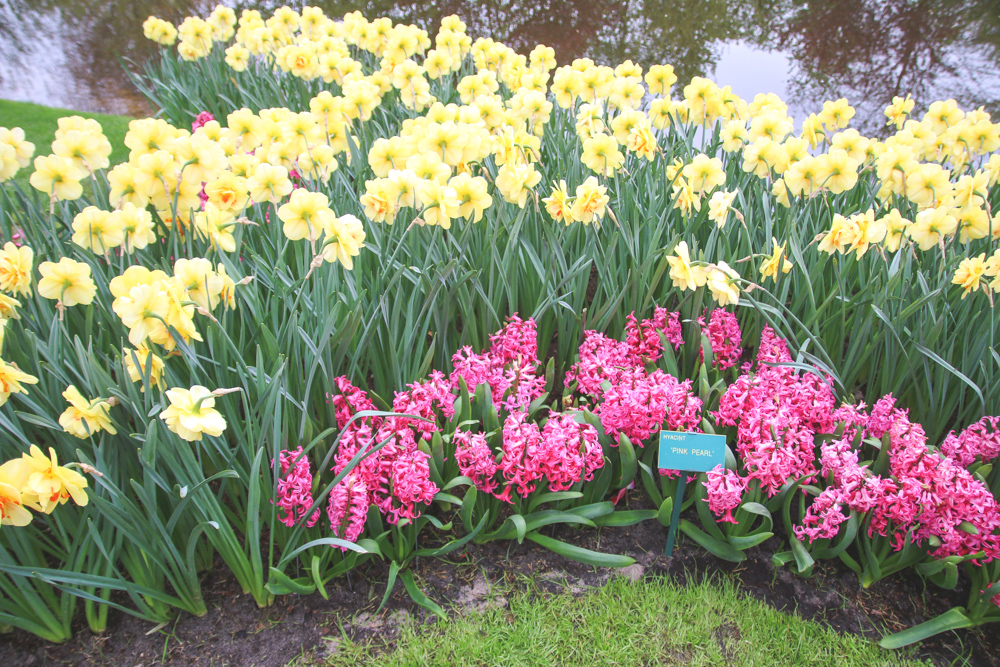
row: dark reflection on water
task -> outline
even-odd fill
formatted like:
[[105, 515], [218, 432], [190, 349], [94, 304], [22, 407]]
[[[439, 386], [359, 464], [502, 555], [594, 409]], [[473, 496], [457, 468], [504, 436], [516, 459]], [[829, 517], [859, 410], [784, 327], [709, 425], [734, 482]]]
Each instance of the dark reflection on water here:
[[[382, 15], [434, 31], [443, 15], [459, 14], [472, 36], [490, 36], [524, 53], [540, 42], [553, 47], [561, 64], [585, 56], [612, 66], [628, 58], [642, 64], [671, 63], [682, 83], [697, 75], [711, 76], [746, 98], [758, 92], [776, 92], [789, 102], [798, 120], [828, 99], [845, 96], [858, 107], [857, 124], [873, 130], [881, 124], [881, 111], [894, 95], [911, 93], [920, 103], [953, 96], [965, 109], [983, 105], [993, 113], [1000, 111], [1000, 0], [837, 0], [822, 2], [787, 0], [443, 0], [404, 2], [311, 2], [335, 18], [357, 9], [370, 19]], [[141, 23], [150, 13], [175, 22], [192, 13], [206, 15], [216, 3], [191, 0], [0, 0], [0, 96], [74, 108], [133, 114], [149, 112], [141, 97], [131, 90], [116, 56], [142, 61], [153, 51], [142, 35]], [[237, 10], [248, 7], [269, 13], [284, 2], [234, 2]]]

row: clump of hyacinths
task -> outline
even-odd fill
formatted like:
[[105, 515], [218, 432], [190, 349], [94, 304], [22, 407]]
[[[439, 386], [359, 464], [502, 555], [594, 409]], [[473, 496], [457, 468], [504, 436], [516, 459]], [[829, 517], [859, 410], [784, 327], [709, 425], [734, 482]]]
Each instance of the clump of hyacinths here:
[[[630, 314], [622, 342], [587, 330], [577, 361], [567, 375], [563, 401], [546, 404], [554, 380], [550, 364], [544, 370], [539, 358], [536, 323], [513, 315], [504, 328], [490, 336], [490, 347], [478, 352], [467, 345], [453, 355], [450, 375], [438, 371], [394, 394], [391, 413], [379, 412], [375, 397], [340, 376], [328, 398], [339, 429], [336, 450], [330, 450], [323, 464], [335, 478], [326, 488], [330, 537], [315, 539], [307, 545], [330, 544], [346, 552], [350, 543], [372, 545], [393, 563], [393, 572], [412, 588], [412, 576], [406, 568], [412, 559], [431, 552], [417, 547], [422, 529], [441, 525], [435, 513], [454, 510], [467, 533], [441, 549], [452, 550], [471, 540], [481, 542], [502, 539], [531, 540], [571, 558], [595, 565], [626, 565], [632, 560], [571, 546], [539, 530], [559, 523], [575, 526], [626, 525], [662, 515], [662, 509], [616, 511], [606, 494], [633, 487], [639, 466], [634, 447], [644, 448], [661, 429], [700, 430], [702, 400], [693, 394], [691, 380], [680, 381], [655, 365], [668, 349], [674, 352], [684, 344], [680, 315], [657, 306], [650, 318], [641, 320]], [[323, 497], [311, 494], [325, 484], [321, 478], [314, 482], [307, 458], [300, 449], [282, 452], [277, 505], [285, 509], [285, 524], [315, 527]], [[698, 319], [707, 339], [713, 339], [720, 356], [712, 364], [724, 370], [740, 357], [738, 325], [730, 312], [714, 311]], [[645, 471], [668, 484], [677, 471], [650, 471]], [[420, 595], [414, 598], [436, 613], [440, 608]]]
[[[950, 433], [938, 448], [929, 446], [923, 427], [911, 421], [890, 394], [878, 400], [869, 410], [864, 403], [836, 405], [831, 379], [795, 369], [785, 343], [766, 328], [754, 364], [745, 364], [740, 378], [726, 389], [713, 416], [717, 426], [735, 430], [736, 451], [732, 462], [709, 473], [698, 493], [704, 502], [697, 505], [707, 534], [689, 525], [681, 527], [721, 558], [740, 560], [740, 551], [771, 536], [772, 516], [782, 516], [790, 549], [774, 554], [775, 565], [789, 565], [800, 574], [810, 574], [817, 559], [837, 558], [857, 574], [864, 588], [889, 575], [911, 567], [938, 586], [954, 589], [963, 563], [974, 582], [986, 582], [971, 597], [967, 610], [953, 609], [943, 617], [885, 640], [885, 646], [900, 646], [940, 632], [953, 623], [966, 627], [998, 619], [994, 560], [1000, 555], [1000, 510], [989, 486], [990, 464], [1000, 451], [997, 417], [985, 417], [958, 434]], [[762, 520], [768, 529], [752, 527]]]

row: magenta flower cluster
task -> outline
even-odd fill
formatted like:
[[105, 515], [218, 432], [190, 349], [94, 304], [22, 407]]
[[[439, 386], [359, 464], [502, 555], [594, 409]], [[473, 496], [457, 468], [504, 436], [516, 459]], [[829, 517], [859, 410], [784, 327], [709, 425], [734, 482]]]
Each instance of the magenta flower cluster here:
[[528, 421], [524, 411], [515, 411], [506, 418], [503, 429], [502, 455], [498, 468], [504, 479], [504, 489], [495, 496], [510, 503], [513, 492], [524, 498], [533, 491], [540, 480], [547, 480], [549, 489], [555, 491], [567, 490], [576, 482], [593, 479], [594, 471], [604, 466], [603, 452], [598, 440], [597, 430], [591, 425], [576, 421], [572, 413], [552, 413], [541, 430], [537, 424]]
[[[276, 501], [271, 501], [285, 512], [278, 519], [287, 526], [291, 527], [304, 517], [313, 504], [312, 486], [313, 480], [308, 457], [303, 455], [302, 446], [292, 450], [282, 450], [279, 456], [279, 474], [276, 486]], [[318, 520], [320, 512], [317, 508], [305, 523], [309, 527], [314, 526]]]
[[474, 393], [480, 384], [488, 384], [498, 412], [501, 406], [509, 411], [527, 408], [533, 400], [544, 392], [545, 378], [539, 375], [539, 362], [537, 354], [537, 332], [535, 322], [529, 318], [526, 322], [514, 314], [503, 329], [491, 336], [491, 348], [480, 353], [475, 353], [470, 346], [462, 347], [452, 358], [454, 369], [449, 379], [451, 391], [459, 388], [459, 378], [463, 379], [470, 393]]
[[830, 381], [811, 373], [801, 373], [788, 366], [775, 365], [792, 361], [786, 344], [767, 326], [763, 333], [755, 365], [745, 364], [739, 377], [721, 397], [718, 410], [711, 415], [719, 426], [737, 426], [737, 451], [743, 462], [749, 480], [757, 480], [769, 496], [776, 495], [789, 479], [814, 480], [816, 472], [815, 435], [833, 432], [835, 400]]
[[[736, 318], [734, 314], [722, 309], [715, 309], [711, 313], [707, 322], [704, 315], [698, 318], [698, 322], [709, 341], [713, 355], [713, 365], [722, 370], [730, 368], [737, 364], [742, 354], [742, 335]], [[699, 358], [704, 362], [704, 351], [699, 348]]]
[[[938, 450], [928, 446], [923, 428], [910, 420], [907, 411], [898, 409], [891, 395], [883, 397], [869, 411], [863, 403], [835, 408], [829, 380], [779, 364], [790, 361], [787, 345], [765, 328], [755, 366], [745, 365], [741, 377], [725, 391], [714, 417], [718, 425], [737, 427], [737, 450], [744, 474], [741, 479], [734, 471], [713, 470], [705, 485], [710, 509], [724, 521], [733, 521], [731, 511], [738, 507], [744, 489], [755, 483], [771, 497], [795, 480], [816, 484], [821, 478], [827, 484], [812, 500], [800, 525], [793, 527], [798, 540], [833, 539], [853, 511], [867, 520], [867, 534], [888, 537], [897, 551], [910, 542], [929, 545], [935, 558], [983, 553], [983, 562], [1000, 557], [1000, 508], [987, 486], [968, 471], [965, 466], [994, 458], [1000, 450], [999, 417], [986, 417], [957, 435], [951, 432]], [[888, 474], [877, 475], [859, 462], [859, 443], [872, 438], [888, 443]], [[816, 450], [817, 435], [834, 436]]]
[[[368, 502], [368, 495], [367, 488], [363, 480], [352, 471], [339, 483], [334, 486], [330, 493], [328, 501], [327, 512], [331, 530], [335, 536], [350, 542], [356, 542], [363, 531], [367, 516]], [[345, 552], [346, 547], [339, 547]]]
[[578, 360], [567, 373], [565, 385], [570, 386], [575, 382], [578, 390], [596, 401], [594, 413], [598, 415], [605, 431], [617, 443], [618, 434], [623, 434], [641, 446], [654, 433], [664, 428], [679, 431], [700, 431], [701, 415], [701, 400], [692, 393], [690, 379], [681, 381], [659, 369], [647, 371], [646, 364], [655, 362], [664, 354], [660, 335], [676, 349], [683, 343], [678, 315], [656, 306], [653, 317], [638, 323], [633, 313], [627, 317], [626, 341], [618, 341], [595, 331], [586, 331], [578, 355]]
[[722, 522], [737, 523], [731, 512], [740, 506], [746, 487], [746, 479], [741, 477], [735, 472], [718, 465], [715, 469], [707, 472], [705, 486], [707, 490], [707, 499], [710, 510], [718, 516]]

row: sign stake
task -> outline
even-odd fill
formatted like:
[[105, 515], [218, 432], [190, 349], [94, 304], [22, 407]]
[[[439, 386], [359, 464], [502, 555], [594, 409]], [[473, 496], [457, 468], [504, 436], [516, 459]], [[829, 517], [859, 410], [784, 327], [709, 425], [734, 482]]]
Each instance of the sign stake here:
[[665, 551], [665, 557], [672, 557], [680, 515], [688, 472], [686, 471], [681, 471], [677, 486], [672, 509], [672, 516], [667, 539]]

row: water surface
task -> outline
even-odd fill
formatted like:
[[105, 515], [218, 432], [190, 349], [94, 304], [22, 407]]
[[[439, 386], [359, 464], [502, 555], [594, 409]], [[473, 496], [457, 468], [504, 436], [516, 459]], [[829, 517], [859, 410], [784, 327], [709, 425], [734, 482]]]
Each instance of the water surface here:
[[[893, 96], [909, 93], [925, 105], [934, 99], [955, 98], [965, 109], [984, 106], [995, 115], [1000, 111], [1000, 0], [916, 0], [904, 1], [844, 0], [824, 2], [781, 0], [458, 0], [383, 2], [314, 2], [332, 18], [359, 9], [366, 17], [389, 16], [396, 22], [415, 23], [433, 34], [443, 16], [459, 14], [473, 37], [490, 36], [524, 53], [540, 42], [553, 47], [561, 65], [583, 55], [610, 66], [628, 59], [644, 64], [671, 63], [682, 83], [697, 75], [709, 76], [747, 99], [760, 92], [775, 92], [788, 102], [797, 120], [829, 99], [845, 97], [859, 109], [855, 124], [873, 130], [884, 122], [880, 113]], [[140, 63], [154, 52], [142, 35], [141, 24], [150, 13], [175, 22], [190, 14], [206, 15], [216, 3], [199, 0], [0, 0], [0, 97], [88, 111], [145, 115], [150, 109], [124, 76], [119, 57]], [[257, 8], [267, 15], [283, 2], [229, 1], [235, 9]]]

